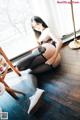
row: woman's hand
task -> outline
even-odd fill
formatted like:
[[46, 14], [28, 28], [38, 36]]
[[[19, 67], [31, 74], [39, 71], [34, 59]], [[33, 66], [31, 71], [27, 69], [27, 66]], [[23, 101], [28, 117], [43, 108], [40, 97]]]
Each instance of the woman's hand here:
[[56, 51], [55, 54], [49, 59], [44, 63], [50, 65], [55, 64], [56, 59], [58, 55], [58, 53]]

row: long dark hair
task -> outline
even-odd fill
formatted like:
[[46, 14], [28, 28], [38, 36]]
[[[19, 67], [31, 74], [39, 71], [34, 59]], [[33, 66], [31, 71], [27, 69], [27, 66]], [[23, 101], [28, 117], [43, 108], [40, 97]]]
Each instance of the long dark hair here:
[[[48, 27], [46, 23], [39, 17], [37, 16], [33, 16], [31, 19], [31, 24], [34, 20], [36, 23], [41, 23], [44, 28], [47, 28]], [[41, 34], [41, 32], [36, 30], [32, 27], [32, 29], [33, 29], [35, 34], [38, 39]]]

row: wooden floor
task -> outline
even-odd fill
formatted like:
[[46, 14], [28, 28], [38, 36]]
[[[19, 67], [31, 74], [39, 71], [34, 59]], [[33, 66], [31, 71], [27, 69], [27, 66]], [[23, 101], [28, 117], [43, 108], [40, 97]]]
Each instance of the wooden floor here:
[[[39, 75], [39, 81], [40, 87], [42, 87], [48, 94], [49, 98], [50, 98], [58, 103], [59, 103], [73, 111], [72, 114], [74, 114], [76, 117], [77, 115], [76, 119], [80, 119], [80, 49], [76, 50], [72, 50], [67, 46], [66, 46], [62, 48], [61, 53], [62, 57], [61, 64], [56, 70], [57, 71], [51, 71], [51, 73], [49, 73], [49, 72], [43, 75]], [[56, 113], [57, 115], [57, 112]]]
[[[5, 97], [4, 96], [5, 100], [7, 95], [7, 103], [5, 104], [1, 104], [3, 101], [3, 97], [0, 102], [0, 105], [7, 110], [10, 111], [10, 115], [15, 114], [16, 116], [16, 117], [14, 116], [15, 119], [16, 120], [80, 120], [80, 49], [78, 50], [72, 50], [67, 46], [66, 46], [62, 48], [61, 53], [62, 57], [61, 64], [56, 70], [53, 70], [43, 74], [41, 74], [37, 76], [38, 80], [39, 87], [44, 89], [45, 91], [43, 98], [43, 103], [39, 109], [34, 113], [33, 114], [28, 116], [27, 111], [29, 104], [27, 107], [27, 97], [21, 99], [19, 102], [14, 100], [7, 94]], [[25, 89], [26, 90], [24, 85], [25, 83], [22, 82], [21, 85], [23, 84], [24, 87], [21, 89]], [[10, 104], [12, 105], [13, 109], [11, 108]], [[13, 119], [9, 119], [11, 120], [15, 120]], [[7, 107], [8, 105], [8, 109]], [[4, 109], [4, 111], [6, 110]], [[10, 107], [10, 110], [9, 109]]]

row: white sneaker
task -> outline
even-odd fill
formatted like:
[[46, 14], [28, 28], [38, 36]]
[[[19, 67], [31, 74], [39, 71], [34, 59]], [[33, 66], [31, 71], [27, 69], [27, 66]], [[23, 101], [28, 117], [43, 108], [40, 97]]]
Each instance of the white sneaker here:
[[30, 105], [28, 111], [28, 115], [31, 111], [36, 105], [39, 101], [44, 91], [44, 90], [37, 88], [37, 89], [34, 95], [30, 97], [29, 96], [30, 101]]

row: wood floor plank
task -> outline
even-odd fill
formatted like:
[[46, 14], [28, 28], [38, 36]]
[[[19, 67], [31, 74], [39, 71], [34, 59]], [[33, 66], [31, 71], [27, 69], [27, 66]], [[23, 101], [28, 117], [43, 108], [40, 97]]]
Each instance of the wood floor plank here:
[[80, 113], [80, 49], [78, 50], [72, 50], [67, 46], [65, 46], [61, 51], [62, 60], [59, 69], [57, 69], [57, 70], [47, 74], [43, 74], [42, 76], [39, 76], [39, 81], [42, 86], [49, 94], [47, 95], [51, 96], [49, 97], [56, 101], [62, 104], [79, 113]]

